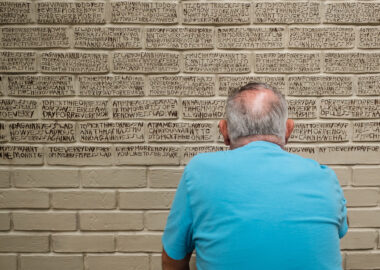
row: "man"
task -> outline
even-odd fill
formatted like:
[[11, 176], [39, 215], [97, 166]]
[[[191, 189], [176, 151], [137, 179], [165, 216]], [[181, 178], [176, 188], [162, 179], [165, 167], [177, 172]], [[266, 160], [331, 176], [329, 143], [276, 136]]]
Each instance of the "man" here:
[[162, 240], [163, 246], [162, 262], [164, 270], [187, 269], [192, 250], [196, 249], [196, 262], [198, 270], [250, 270], [254, 269], [265, 270], [334, 270], [341, 269], [340, 240], [348, 230], [345, 201], [341, 188], [333, 171], [326, 166], [283, 150], [294, 127], [294, 122], [287, 118], [287, 104], [282, 94], [270, 86], [260, 83], [250, 83], [232, 94], [227, 100], [226, 113], [226, 120], [220, 120], [219, 127], [226, 145], [230, 145], [230, 151], [200, 154], [194, 157], [186, 167], [178, 187]]

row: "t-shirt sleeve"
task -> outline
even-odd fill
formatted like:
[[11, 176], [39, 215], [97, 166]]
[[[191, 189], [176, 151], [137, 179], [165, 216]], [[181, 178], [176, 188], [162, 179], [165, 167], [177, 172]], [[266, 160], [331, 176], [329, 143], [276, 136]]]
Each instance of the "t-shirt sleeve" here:
[[186, 170], [183, 174], [178, 187], [176, 193], [167, 221], [164, 233], [162, 239], [163, 246], [165, 250], [169, 257], [173, 259], [178, 260], [182, 259], [189, 253], [193, 251], [194, 247], [194, 243], [192, 239], [193, 230], [192, 223], [192, 214], [190, 206], [189, 197], [186, 185]]
[[348, 230], [347, 216], [346, 201], [342, 193], [341, 203], [342, 205], [341, 216], [341, 220], [339, 230], [339, 238], [343, 238], [347, 232]]

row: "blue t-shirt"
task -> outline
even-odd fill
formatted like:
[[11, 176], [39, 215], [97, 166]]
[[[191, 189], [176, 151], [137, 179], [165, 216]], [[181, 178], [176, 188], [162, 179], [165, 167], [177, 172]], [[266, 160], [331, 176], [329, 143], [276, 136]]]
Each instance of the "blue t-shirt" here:
[[333, 170], [312, 160], [284, 151], [278, 145], [263, 141], [255, 141], [234, 150], [200, 154], [194, 157], [186, 167], [176, 193], [168, 219], [162, 241], [165, 250], [170, 257], [177, 260], [184, 258], [186, 254], [196, 250], [196, 264], [198, 270], [229, 270], [233, 269], [246, 270], [286, 270], [334, 270], [341, 269], [340, 240], [346, 233], [348, 228], [347, 224], [345, 200], [339, 183]]

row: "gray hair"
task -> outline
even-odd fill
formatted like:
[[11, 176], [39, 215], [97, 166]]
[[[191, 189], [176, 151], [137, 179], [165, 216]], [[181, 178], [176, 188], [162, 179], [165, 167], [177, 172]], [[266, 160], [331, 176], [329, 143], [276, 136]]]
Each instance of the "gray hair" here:
[[[264, 83], [252, 82], [231, 93], [227, 100], [226, 109], [227, 124], [228, 132], [231, 142], [233, 142], [237, 139], [243, 137], [255, 135], [275, 135], [285, 142], [286, 123], [288, 112], [287, 103], [283, 94], [276, 89]], [[248, 91], [253, 91], [258, 92], [264, 89], [269, 90], [275, 95], [275, 98], [270, 99], [260, 108], [253, 108], [249, 102], [245, 102], [241, 97], [242, 93]]]

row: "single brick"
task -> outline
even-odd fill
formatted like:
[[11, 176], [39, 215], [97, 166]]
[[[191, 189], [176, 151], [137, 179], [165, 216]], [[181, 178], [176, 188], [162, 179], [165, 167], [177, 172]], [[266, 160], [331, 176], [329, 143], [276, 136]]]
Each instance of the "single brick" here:
[[362, 189], [354, 188], [355, 189], [350, 188], [346, 188], [345, 190], [344, 188], [344, 195], [347, 201], [347, 206], [349, 207], [354, 206], [375, 206], [378, 204], [379, 198], [379, 189], [369, 188], [360, 188]]
[[[11, 270], [17, 270], [17, 255], [12, 255], [14, 254], [7, 255], [3, 254], [1, 255], [0, 256], [0, 269]], [[1, 7], [1, 3], [0, 5]]]
[[212, 52], [202, 53], [196, 52], [194, 53], [185, 53], [184, 58], [184, 72], [195, 73], [248, 73], [251, 69], [250, 65], [249, 56], [247, 53], [230, 53]]
[[0, 208], [49, 208], [49, 194], [47, 191], [35, 190], [15, 190], [0, 190]]
[[[5, 231], [10, 230], [10, 213], [7, 213], [3, 212], [1, 213], [0, 214], [0, 231]], [[0, 258], [0, 267], [1, 265], [1, 256]]]
[[74, 84], [73, 76], [66, 75], [58, 76], [39, 76], [21, 75], [19, 76], [8, 76], [8, 95], [13, 96], [71, 96], [75, 95]]
[[154, 230], [163, 231], [165, 227], [167, 219], [169, 212], [167, 211], [149, 211], [145, 213], [145, 227], [149, 230]]
[[179, 72], [179, 54], [175, 52], [115, 52], [113, 55], [113, 71], [120, 73], [175, 73]]
[[253, 4], [253, 23], [287, 24], [302, 23], [320, 23], [320, 19], [319, 2], [259, 2]]
[[151, 142], [203, 142], [212, 141], [214, 138], [214, 127], [213, 123], [207, 122], [198, 123], [176, 122], [148, 122], [147, 126], [148, 140]]
[[38, 118], [38, 114], [39, 104], [37, 100], [23, 99], [0, 99], [0, 115], [1, 119], [10, 120], [17, 119], [24, 120], [28, 119], [29, 120]]
[[128, 252], [162, 252], [162, 245], [161, 241], [162, 235], [160, 234], [139, 234], [137, 235], [118, 235], [116, 243], [117, 243], [116, 247], [117, 251]]
[[380, 121], [375, 121], [367, 122], [361, 121], [363, 122], [354, 122], [353, 125], [353, 141], [380, 141]]
[[143, 221], [143, 214], [134, 212], [135, 213], [117, 212], [113, 213], [109, 212], [92, 212], [90, 213], [82, 212], [79, 214], [80, 222], [80, 229], [83, 231], [110, 231], [133, 230], [141, 230], [144, 228]]
[[40, 2], [36, 3], [37, 7], [37, 19], [38, 23], [45, 24], [75, 24], [98, 23], [105, 23], [105, 2], [93, 2], [95, 1], [87, 2], [81, 1], [79, 2]]
[[353, 209], [348, 211], [348, 215], [349, 219], [350, 227], [355, 228], [365, 228], [376, 227], [380, 228], [380, 210], [376, 209], [366, 208], [368, 209]]
[[357, 95], [380, 95], [380, 76], [359, 76], [358, 79], [358, 91]]
[[69, 42], [68, 27], [24, 27], [22, 28], [1, 28], [0, 37], [0, 45], [4, 48], [69, 48]]
[[375, 248], [377, 243], [376, 242], [378, 233], [377, 232], [373, 230], [359, 231], [349, 230], [347, 234], [341, 241], [341, 249], [345, 250], [360, 249], [371, 249]]
[[150, 49], [164, 48], [171, 49], [201, 49], [213, 48], [213, 28], [169, 28], [147, 28], [146, 33], [146, 47]]
[[314, 99], [287, 99], [288, 105], [288, 110], [289, 118], [316, 118], [317, 116], [317, 107], [316, 100]]
[[380, 17], [380, 3], [358, 2], [342, 2], [340, 3], [336, 2], [334, 3], [326, 3], [325, 23], [330, 23], [353, 24], [378, 24]]
[[376, 118], [376, 119], [380, 117], [380, 98], [374, 99], [321, 99], [320, 104], [320, 118], [344, 118], [348, 119], [369, 118]]
[[84, 27], [79, 26], [74, 28], [74, 47], [79, 48], [97, 48], [108, 49], [112, 48], [116, 49], [129, 48], [141, 48], [141, 28], [125, 27]]
[[352, 95], [353, 91], [353, 81], [352, 77], [348, 76], [290, 76], [288, 80], [289, 80], [289, 84], [288, 95], [293, 96], [345, 96]]
[[359, 252], [346, 253], [346, 269], [363, 269], [361, 270], [369, 269], [367, 270], [374, 269], [380, 269], [380, 252], [378, 251], [374, 251], [370, 252]]
[[204, 2], [198, 3], [190, 3], [186, 2], [182, 4], [183, 20], [183, 24], [246, 24], [250, 23], [250, 4], [245, 2], [246, 3], [224, 3], [212, 2], [208, 3]]
[[119, 120], [130, 119], [174, 119], [178, 118], [178, 103], [177, 99], [169, 98], [171, 99], [134, 99], [122, 100], [124, 99], [113, 100], [112, 105], [112, 113], [113, 119]]
[[320, 61], [318, 53], [255, 53], [255, 64], [254, 68], [255, 72], [260, 73], [316, 73], [320, 72]]
[[116, 195], [114, 191], [57, 191], [52, 193], [51, 203], [53, 208], [58, 209], [114, 209], [116, 205]]
[[0, 144], [0, 164], [13, 165], [42, 165], [44, 157], [43, 148], [39, 146], [5, 145], [1, 146]]
[[217, 47], [219, 48], [230, 49], [234, 48], [239, 49], [248, 49], [252, 48], [265, 49], [280, 48], [284, 48], [285, 42], [285, 28], [281, 27], [277, 27], [273, 28], [266, 27], [264, 28], [221, 28], [217, 29]]
[[316, 28], [306, 27], [300, 28], [290, 28], [289, 37], [289, 48], [314, 49], [326, 49], [331, 48], [335, 49], [342, 48], [354, 48], [355, 37], [354, 28], [330, 27], [320, 28]]
[[49, 252], [49, 235], [26, 235], [22, 234], [14, 235], [16, 234], [10, 235], [2, 234], [0, 237], [0, 252]]
[[111, 23], [131, 23], [154, 24], [172, 24], [178, 22], [177, 3], [169, 2], [152, 2], [130, 1], [117, 1], [111, 3]]
[[186, 99], [182, 101], [182, 114], [184, 119], [211, 119], [216, 118], [220, 119], [225, 117], [225, 113], [226, 99], [215, 99], [211, 100], [197, 99]]
[[72, 231], [76, 230], [76, 213], [65, 213], [33, 212], [14, 212], [12, 215], [13, 226], [14, 230], [19, 231]]
[[10, 51], [0, 51], [0, 72], [7, 73], [33, 73], [37, 72], [37, 56], [36, 52], [30, 52]]
[[189, 76], [177, 75], [173, 76], [168, 75], [164, 76], [148, 76], [148, 91], [150, 96], [211, 96], [215, 95], [215, 78], [212, 76]]
[[70, 188], [79, 187], [79, 179], [78, 170], [74, 169], [18, 169], [13, 171], [12, 180], [14, 186], [20, 188]]
[[362, 53], [356, 52], [352, 53], [350, 52], [348, 53], [326, 53], [324, 58], [325, 72], [330, 73], [369, 73], [380, 72], [380, 53]]
[[21, 255], [20, 260], [20, 270], [31, 270], [35, 269], [44, 270], [48, 270], [52, 269], [59, 270], [83, 270], [83, 259], [82, 255], [51, 255]]
[[103, 235], [99, 234], [83, 235], [58, 234], [56, 235], [52, 235], [52, 248], [54, 252], [76, 253], [79, 252], [111, 252], [115, 251], [114, 242], [114, 235]]
[[61, 120], [67, 119], [70, 120], [83, 120], [108, 119], [108, 100], [102, 99], [98, 100], [70, 99], [43, 99], [42, 102], [42, 118], [46, 120], [48, 119]]
[[225, 146], [210, 146], [206, 145], [208, 146], [188, 146], [184, 147], [182, 152], [181, 159], [181, 163], [182, 165], [186, 164], [196, 155], [200, 153], [210, 152], [223, 151], [227, 150], [229, 148]]
[[322, 146], [318, 147], [318, 161], [322, 164], [376, 164], [380, 162], [380, 146], [374, 145], [340, 145], [338, 146]]
[[41, 54], [41, 72], [46, 73], [104, 73], [109, 71], [108, 60], [108, 54], [104, 53], [96, 53], [74, 52], [47, 52]]
[[295, 127], [292, 133], [289, 141], [294, 142], [334, 142], [349, 141], [349, 123], [345, 122], [296, 122]]
[[133, 187], [146, 187], [146, 168], [113, 168], [111, 169], [85, 169], [80, 171], [81, 182], [83, 187], [100, 187], [98, 188], [106, 187], [110, 187], [114, 188], [118, 187], [122, 188]]
[[172, 201], [174, 197], [174, 191], [119, 191], [119, 205], [120, 209], [169, 209], [171, 205]]
[[299, 155], [305, 158], [316, 159], [317, 157], [317, 151], [316, 147], [312, 146], [313, 147], [297, 146], [287, 146], [284, 148], [287, 152]]
[[346, 186], [350, 184], [351, 183], [352, 175], [352, 169], [349, 167], [340, 167], [332, 166], [331, 169], [333, 169], [338, 179], [341, 186]]
[[63, 122], [59, 123], [55, 122], [26, 122], [14, 122], [9, 124], [10, 138], [12, 142], [25, 142], [56, 143], [62, 143], [75, 142], [75, 128], [74, 123]]
[[376, 167], [353, 167], [353, 185], [356, 186], [380, 186], [380, 168]]
[[119, 165], [179, 165], [179, 148], [175, 146], [144, 145], [135, 145], [133, 146], [115, 146], [116, 160], [116, 164]]
[[180, 179], [183, 172], [183, 169], [172, 169], [156, 168], [153, 168], [149, 169], [149, 186], [155, 188], [166, 188], [177, 187], [178, 184]]
[[0, 2], [0, 24], [20, 24], [31, 23], [32, 21], [32, 3], [28, 1], [4, 1]]
[[10, 187], [10, 183], [11, 171], [9, 170], [2, 170], [4, 169], [0, 170], [0, 188], [6, 188]]
[[361, 48], [380, 48], [380, 29], [377, 27], [364, 27], [359, 29], [359, 43], [358, 47]]
[[113, 96], [144, 96], [144, 81], [142, 76], [124, 76], [119, 75], [113, 76], [79, 76], [79, 95], [84, 96], [94, 96], [98, 97]]
[[113, 142], [144, 142], [144, 122], [91, 122], [87, 123], [79, 124], [80, 130], [80, 142], [92, 142], [96, 143]]
[[144, 254], [129, 254], [127, 255], [90, 255], [86, 256], [85, 261], [88, 270], [101, 270], [105, 269], [120, 270], [138, 270], [149, 269], [149, 259], [148, 255]]
[[219, 78], [219, 95], [223, 96], [227, 96], [235, 90], [251, 82], [262, 82], [270, 85], [285, 94], [286, 89], [285, 84], [285, 76], [274, 76], [276, 77], [270, 76], [230, 76], [220, 75]]

